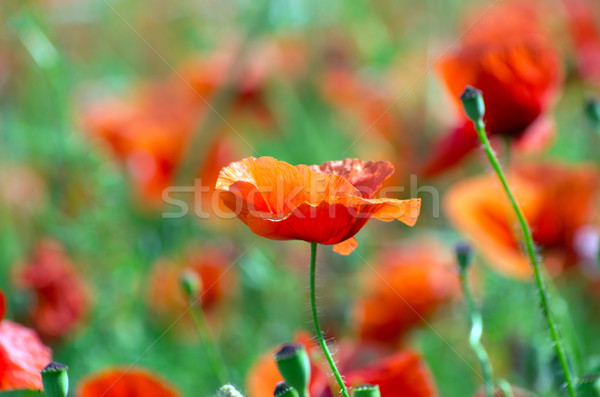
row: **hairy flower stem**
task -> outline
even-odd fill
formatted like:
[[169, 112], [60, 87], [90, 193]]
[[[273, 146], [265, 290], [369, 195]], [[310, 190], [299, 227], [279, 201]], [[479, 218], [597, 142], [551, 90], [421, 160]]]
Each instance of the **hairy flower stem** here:
[[313, 321], [317, 338], [325, 356], [340, 388], [341, 392], [344, 397], [349, 397], [349, 395], [345, 385], [332, 357], [324, 338], [319, 325], [317, 309], [316, 305], [315, 288], [316, 259], [317, 243], [311, 243], [311, 254], [310, 277], [310, 298]]
[[533, 269], [537, 288], [539, 293], [542, 311], [548, 325], [557, 357], [560, 362], [564, 376], [568, 392], [570, 397], [576, 397], [573, 378], [567, 360], [561, 337], [552, 313], [550, 309], [549, 298], [542, 271], [535, 253], [533, 238], [528, 224], [522, 211], [507, 182], [505, 175], [493, 150], [485, 131], [485, 126], [482, 120], [475, 121], [475, 128], [490, 163], [500, 181], [520, 224], [529, 261]]
[[469, 337], [469, 342], [479, 361], [482, 371], [486, 397], [494, 397], [494, 386], [492, 376], [492, 369], [488, 354], [485, 348], [481, 342], [481, 338], [483, 330], [483, 323], [481, 313], [476, 307], [472, 293], [467, 280], [467, 268], [461, 268], [460, 273], [460, 281], [464, 297], [470, 317], [471, 329]]
[[228, 379], [228, 370], [210, 334], [204, 313], [195, 300], [191, 299], [190, 305], [192, 305], [190, 312], [200, 339], [201, 344], [210, 367], [216, 379], [220, 385], [228, 384], [232, 380]]

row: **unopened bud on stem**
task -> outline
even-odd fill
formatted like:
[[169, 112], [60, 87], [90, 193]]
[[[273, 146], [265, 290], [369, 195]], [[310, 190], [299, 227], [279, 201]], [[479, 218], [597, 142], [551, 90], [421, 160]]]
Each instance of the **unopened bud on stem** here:
[[303, 345], [299, 344], [287, 344], [282, 346], [278, 352], [274, 355], [277, 365], [282, 376], [288, 385], [292, 387], [302, 396], [306, 395], [311, 374], [310, 361], [307, 352]]
[[68, 375], [67, 371], [68, 367], [64, 365], [53, 361], [45, 367], [41, 372], [42, 380], [44, 391], [47, 397], [66, 397], [69, 389]]
[[378, 385], [373, 385], [365, 384], [354, 389], [353, 393], [353, 397], [379, 397], [381, 396], [380, 392], [379, 387]]
[[274, 397], [298, 397], [299, 395], [297, 391], [292, 387], [282, 381], [277, 384], [275, 388], [273, 393]]
[[474, 87], [467, 86], [459, 98], [462, 102], [465, 112], [469, 118], [478, 127], [483, 126], [483, 119], [485, 112], [485, 107], [483, 99], [482, 92]]

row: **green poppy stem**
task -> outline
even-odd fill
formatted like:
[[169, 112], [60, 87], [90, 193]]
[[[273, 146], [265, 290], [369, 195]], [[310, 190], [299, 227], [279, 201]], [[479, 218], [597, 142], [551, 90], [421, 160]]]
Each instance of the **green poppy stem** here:
[[349, 397], [348, 392], [341, 376], [330, 353], [326, 342], [325, 341], [319, 325], [317, 309], [316, 305], [315, 288], [316, 259], [317, 247], [317, 243], [311, 243], [311, 254], [310, 277], [310, 296], [312, 315], [316, 334], [320, 345], [332, 371], [340, 388], [341, 392], [344, 397]]
[[567, 388], [570, 397], [575, 397], [574, 381], [567, 361], [566, 354], [559, 331], [550, 308], [549, 298], [542, 271], [539, 264], [535, 251], [533, 238], [528, 224], [522, 211], [507, 182], [505, 175], [488, 139], [483, 121], [480, 119], [474, 122], [477, 133], [489, 161], [501, 183], [505, 192], [516, 215], [521, 228], [529, 261], [533, 269], [537, 288], [539, 293], [542, 311], [548, 325], [555, 350], [556, 355], [561, 365]]
[[483, 323], [481, 313], [476, 306], [474, 300], [467, 278], [467, 271], [468, 267], [460, 267], [460, 281], [464, 297], [470, 317], [471, 327], [469, 338], [469, 343], [478, 358], [482, 371], [483, 378], [486, 397], [494, 397], [494, 387], [492, 375], [492, 369], [488, 354], [485, 348], [481, 342], [481, 338], [483, 331]]
[[200, 341], [209, 365], [212, 371], [220, 385], [227, 384], [232, 381], [228, 378], [228, 370], [210, 334], [204, 313], [201, 307], [198, 306], [196, 301], [190, 298], [190, 302], [192, 306], [190, 312], [199, 336]]

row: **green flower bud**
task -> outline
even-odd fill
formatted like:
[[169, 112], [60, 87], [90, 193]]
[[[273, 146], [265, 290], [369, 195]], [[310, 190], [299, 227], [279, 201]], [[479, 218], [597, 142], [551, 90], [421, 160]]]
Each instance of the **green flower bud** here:
[[243, 397], [243, 395], [235, 389], [235, 387], [231, 385], [223, 385], [219, 390], [217, 394], [218, 397]]
[[463, 92], [460, 97], [465, 111], [468, 117], [477, 125], [482, 123], [483, 117], [485, 113], [485, 107], [481, 91], [471, 86], [467, 86]]
[[67, 369], [69, 368], [65, 365], [53, 361], [45, 367], [41, 372], [42, 380], [44, 391], [47, 397], [66, 397], [68, 392], [69, 385]]
[[456, 244], [454, 248], [456, 260], [462, 270], [465, 271], [472, 261], [473, 251], [470, 245], [466, 242], [463, 241]]
[[274, 397], [298, 397], [299, 395], [297, 391], [292, 387], [288, 385], [284, 382], [282, 381], [277, 384], [275, 388], [273, 393]]
[[310, 361], [306, 350], [303, 345], [297, 344], [287, 344], [282, 346], [278, 352], [274, 355], [279, 371], [287, 384], [296, 389], [301, 396], [308, 395], [307, 391], [311, 373]]
[[180, 280], [180, 285], [183, 292], [187, 300], [195, 299], [199, 296], [203, 287], [202, 285], [202, 281], [198, 275], [194, 270], [190, 269], [186, 269], [181, 273]]
[[353, 397], [379, 397], [381, 396], [380, 392], [379, 387], [378, 385], [373, 385], [365, 384], [354, 389], [353, 392]]

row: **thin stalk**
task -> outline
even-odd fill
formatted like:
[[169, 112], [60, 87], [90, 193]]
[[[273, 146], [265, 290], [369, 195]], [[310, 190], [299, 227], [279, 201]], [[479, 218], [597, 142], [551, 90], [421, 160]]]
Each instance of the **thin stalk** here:
[[317, 309], [316, 305], [315, 288], [316, 259], [317, 243], [311, 243], [311, 254], [310, 277], [310, 296], [312, 315], [316, 334], [320, 345], [332, 371], [340, 388], [341, 392], [344, 397], [350, 397], [340, 374], [330, 353], [326, 342], [325, 341], [319, 325]]
[[228, 384], [231, 380], [227, 376], [228, 372], [227, 368], [216, 346], [208, 328], [205, 316], [202, 308], [197, 306], [195, 299], [190, 299], [192, 307], [190, 311], [193, 320], [203, 349], [210, 367], [214, 374], [220, 385]]
[[486, 397], [494, 397], [494, 386], [492, 376], [492, 369], [488, 354], [481, 341], [483, 330], [483, 323], [481, 314], [475, 304], [473, 296], [467, 280], [466, 268], [464, 269], [461, 268], [460, 273], [460, 281], [464, 297], [470, 317], [471, 329], [469, 337], [469, 343], [478, 358], [482, 371]]
[[475, 123], [475, 128], [490, 163], [500, 181], [507, 196], [516, 215], [521, 228], [529, 261], [533, 268], [536, 284], [539, 294], [542, 311], [548, 325], [557, 357], [561, 365], [565, 379], [568, 392], [570, 397], [576, 397], [573, 378], [567, 362], [566, 355], [558, 329], [552, 313], [550, 309], [549, 299], [543, 275], [535, 252], [533, 238], [529, 226], [521, 209], [508, 184], [504, 173], [486, 135], [484, 123], [481, 120]]

